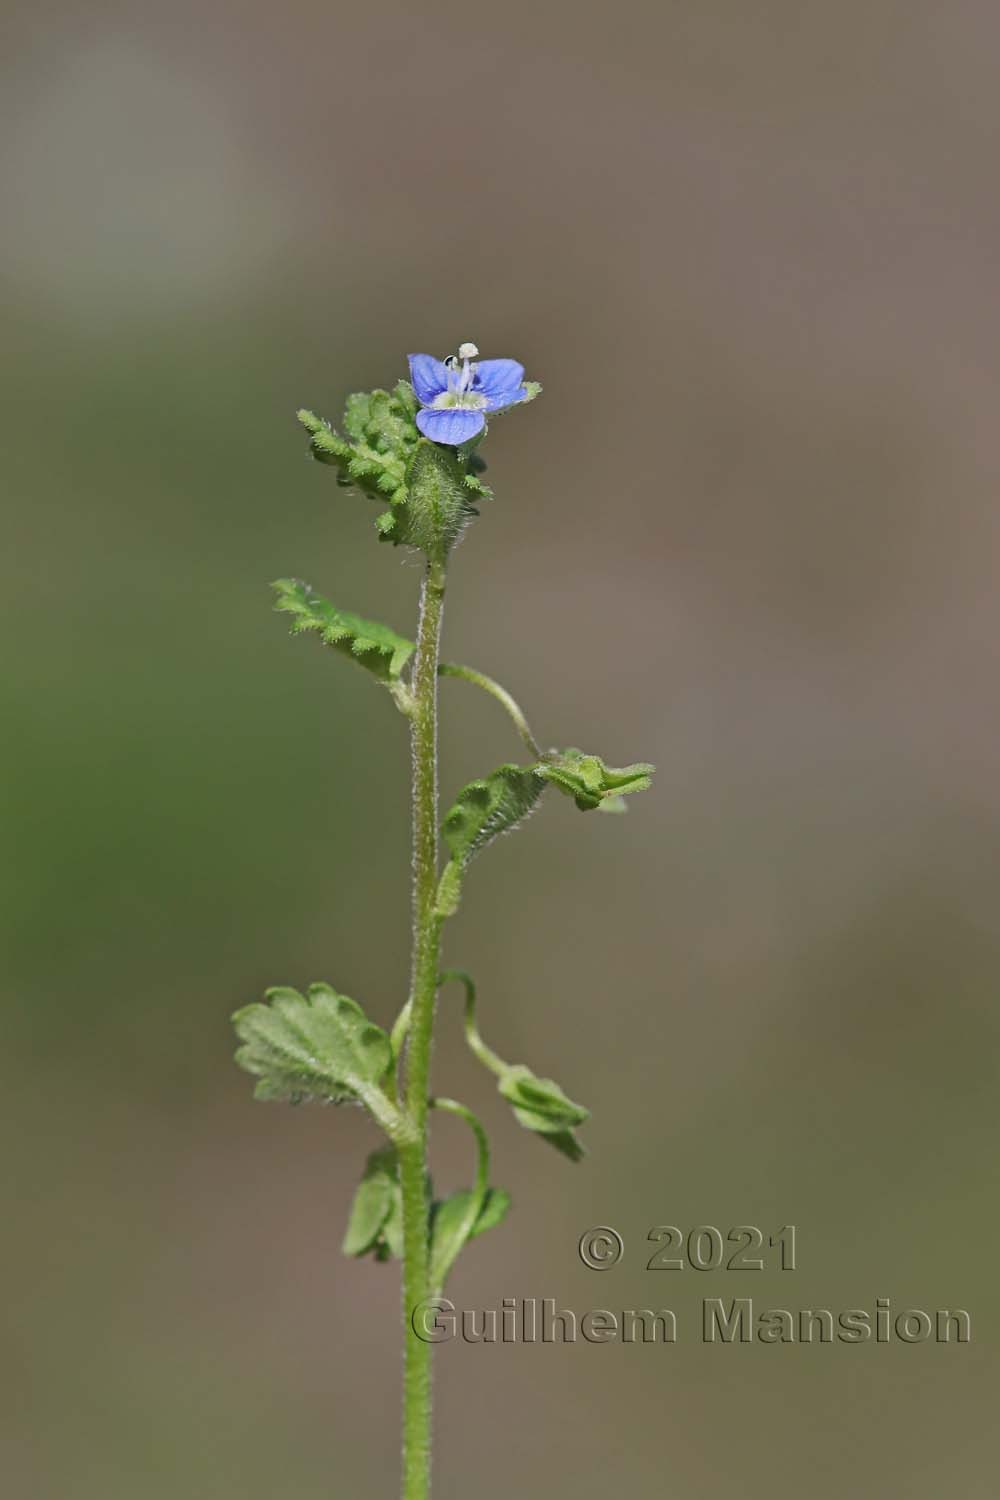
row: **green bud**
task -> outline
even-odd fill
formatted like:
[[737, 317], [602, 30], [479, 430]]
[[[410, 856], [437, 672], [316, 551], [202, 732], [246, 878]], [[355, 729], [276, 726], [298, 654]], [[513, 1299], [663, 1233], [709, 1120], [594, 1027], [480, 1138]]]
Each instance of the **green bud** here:
[[519, 1064], [508, 1066], [500, 1078], [498, 1089], [513, 1107], [516, 1118], [523, 1127], [537, 1133], [572, 1160], [579, 1160], [585, 1152], [572, 1132], [589, 1118], [589, 1111], [569, 1098], [553, 1080], [538, 1077], [527, 1066]]
[[574, 747], [561, 751], [552, 751], [545, 755], [535, 768], [538, 774], [557, 786], [565, 793], [573, 797], [579, 810], [603, 808], [608, 811], [624, 811], [622, 797], [627, 794], [648, 789], [655, 767], [648, 763], [637, 763], [621, 768], [608, 767], [600, 757], [586, 754]]

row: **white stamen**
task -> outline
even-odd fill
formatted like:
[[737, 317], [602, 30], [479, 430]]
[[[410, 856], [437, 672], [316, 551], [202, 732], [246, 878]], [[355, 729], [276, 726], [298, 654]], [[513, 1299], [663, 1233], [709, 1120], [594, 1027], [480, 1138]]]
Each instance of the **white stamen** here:
[[465, 342], [460, 345], [458, 352], [458, 358], [464, 361], [475, 359], [479, 356], [479, 351], [476, 345], [470, 342]]

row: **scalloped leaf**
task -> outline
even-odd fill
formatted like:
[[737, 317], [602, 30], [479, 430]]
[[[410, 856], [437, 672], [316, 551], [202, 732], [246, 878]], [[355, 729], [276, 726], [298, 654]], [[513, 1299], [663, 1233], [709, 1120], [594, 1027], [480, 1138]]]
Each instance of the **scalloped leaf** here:
[[511, 1202], [510, 1194], [504, 1189], [490, 1188], [471, 1230], [467, 1228], [469, 1211], [475, 1199], [471, 1189], [461, 1189], [432, 1205], [430, 1222], [431, 1236], [431, 1282], [436, 1288], [441, 1285], [451, 1266], [466, 1243], [501, 1223], [509, 1210]]
[[589, 1111], [569, 1098], [554, 1080], [537, 1077], [526, 1065], [516, 1064], [507, 1068], [498, 1082], [499, 1093], [511, 1103], [516, 1117], [522, 1126], [538, 1134], [572, 1160], [577, 1161], [584, 1155], [584, 1149], [575, 1137], [574, 1130], [589, 1118]]
[[350, 1257], [359, 1257], [372, 1252], [378, 1261], [402, 1257], [402, 1205], [396, 1148], [388, 1147], [374, 1152], [368, 1157], [364, 1174], [355, 1194], [342, 1247], [343, 1253]]
[[536, 767], [537, 773], [572, 797], [580, 810], [602, 809], [611, 812], [625, 811], [622, 799], [627, 794], [648, 789], [655, 767], [648, 763], [638, 763], [620, 768], [608, 767], [600, 757], [586, 754], [575, 747], [547, 753]]
[[382, 1122], [392, 1109], [378, 1085], [393, 1063], [389, 1038], [383, 1030], [369, 1021], [358, 1003], [322, 983], [309, 986], [308, 997], [289, 987], [275, 987], [266, 992], [266, 1003], [255, 1003], [238, 1010], [231, 1019], [242, 1044], [236, 1054], [237, 1065], [258, 1078], [254, 1097], [265, 1100], [341, 1102], [356, 1099], [366, 1103]]
[[443, 822], [443, 836], [451, 855], [439, 888], [438, 910], [445, 916], [457, 910], [463, 873], [470, 860], [493, 839], [518, 827], [534, 808], [545, 786], [537, 767], [523, 767], [508, 763], [499, 767], [485, 778], [471, 782], [463, 788]]
[[382, 682], [388, 683], [398, 679], [415, 649], [415, 643], [400, 636], [383, 624], [366, 620], [352, 613], [341, 611], [303, 582], [293, 579], [279, 579], [272, 585], [277, 595], [275, 610], [292, 615], [292, 634], [314, 632], [326, 644], [364, 666]]

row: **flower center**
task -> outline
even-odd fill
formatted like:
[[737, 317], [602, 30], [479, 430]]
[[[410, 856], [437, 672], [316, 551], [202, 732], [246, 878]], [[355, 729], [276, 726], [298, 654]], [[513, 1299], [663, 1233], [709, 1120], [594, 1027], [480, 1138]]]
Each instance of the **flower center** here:
[[482, 409], [486, 404], [486, 396], [472, 390], [478, 367], [472, 362], [479, 354], [478, 348], [472, 343], [466, 342], [459, 346], [458, 356], [449, 356], [444, 362], [448, 370], [448, 390], [437, 395], [433, 402], [433, 407], [438, 409], [449, 408]]

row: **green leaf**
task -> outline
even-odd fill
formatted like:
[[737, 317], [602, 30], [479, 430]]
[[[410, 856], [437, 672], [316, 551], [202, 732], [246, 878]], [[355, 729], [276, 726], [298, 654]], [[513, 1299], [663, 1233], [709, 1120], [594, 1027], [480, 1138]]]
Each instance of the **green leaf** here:
[[410, 383], [401, 380], [392, 392], [380, 390], [349, 396], [343, 423], [346, 436], [341, 436], [325, 421], [307, 409], [299, 410], [298, 419], [310, 435], [310, 449], [315, 459], [336, 469], [338, 482], [390, 507], [375, 521], [380, 540], [419, 547], [429, 556], [444, 557], [454, 544], [468, 520], [476, 514], [475, 502], [490, 497], [490, 491], [479, 479], [473, 450], [445, 448], [430, 442], [420, 434], [414, 422], [418, 404]]
[[502, 1189], [490, 1188], [471, 1229], [467, 1228], [469, 1213], [475, 1196], [472, 1190], [462, 1189], [433, 1204], [431, 1211], [431, 1282], [438, 1288], [466, 1242], [501, 1224], [509, 1209], [511, 1201], [509, 1193]]
[[499, 835], [513, 830], [531, 813], [546, 783], [536, 768], [505, 764], [483, 779], [474, 781], [464, 787], [444, 820], [443, 835], [451, 855], [439, 888], [438, 909], [442, 915], [450, 915], [457, 909], [463, 873], [473, 856]]
[[277, 595], [276, 610], [292, 615], [292, 634], [315, 632], [323, 642], [363, 665], [380, 680], [387, 683], [398, 679], [415, 648], [414, 643], [398, 635], [388, 627], [339, 610], [304, 583], [293, 579], [279, 579], [272, 585]]
[[478, 1237], [492, 1228], [497, 1227], [503, 1222], [511, 1206], [511, 1196], [505, 1189], [489, 1188], [470, 1238]]
[[414, 422], [416, 403], [411, 387], [402, 381], [391, 394], [382, 390], [355, 394], [348, 398], [344, 421], [346, 438], [339, 435], [327, 422], [306, 409], [298, 412], [298, 419], [310, 435], [310, 450], [317, 461], [335, 467], [340, 485], [357, 490], [372, 499], [393, 507], [379, 522], [379, 531], [387, 540], [406, 541], [404, 512], [407, 498], [406, 473], [409, 457], [422, 440]]
[[536, 767], [537, 773], [560, 788], [566, 794], [572, 796], [580, 810], [602, 809], [617, 812], [624, 811], [622, 796], [649, 788], [655, 767], [647, 763], [638, 763], [621, 768], [608, 767], [599, 756], [588, 755], [575, 748], [547, 753]]
[[372, 1251], [378, 1260], [402, 1257], [402, 1208], [397, 1156], [394, 1148], [390, 1147], [372, 1153], [368, 1158], [363, 1178], [356, 1191], [342, 1248], [344, 1254], [351, 1257], [360, 1257]]
[[589, 1111], [569, 1098], [554, 1080], [537, 1077], [526, 1065], [510, 1065], [501, 1076], [498, 1086], [499, 1092], [512, 1104], [516, 1118], [523, 1127], [537, 1133], [572, 1160], [579, 1160], [585, 1152], [573, 1132], [589, 1118]]
[[236, 1054], [237, 1065], [258, 1078], [254, 1097], [265, 1100], [344, 1102], [355, 1098], [364, 1102], [387, 1129], [396, 1113], [378, 1086], [392, 1064], [390, 1041], [384, 1030], [372, 1024], [357, 1003], [323, 983], [309, 986], [308, 998], [292, 988], [280, 987], [267, 991], [267, 1003], [253, 1003], [234, 1013], [233, 1022], [242, 1044]]
[[513, 830], [532, 810], [544, 787], [535, 767], [526, 768], [509, 763], [501, 766], [485, 778], [471, 782], [464, 787], [444, 820], [443, 835], [452, 857], [466, 863], [478, 852], [499, 835]]

